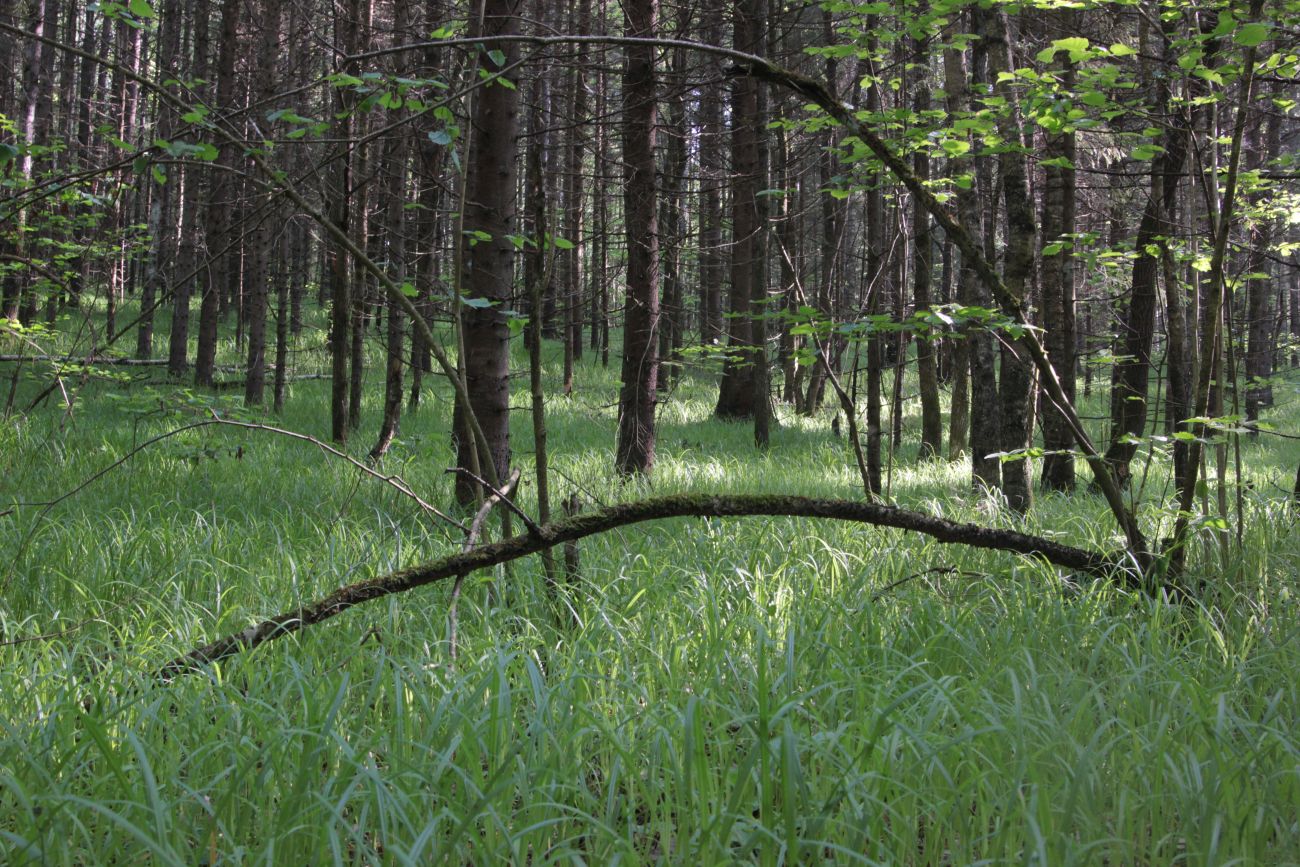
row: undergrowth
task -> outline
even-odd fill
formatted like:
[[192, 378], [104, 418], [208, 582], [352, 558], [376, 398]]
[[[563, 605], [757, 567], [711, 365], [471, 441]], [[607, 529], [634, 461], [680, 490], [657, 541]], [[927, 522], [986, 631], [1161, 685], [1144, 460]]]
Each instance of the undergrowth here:
[[[1300, 456], [1294, 440], [1245, 441], [1244, 538], [1203, 527], [1194, 560], [1206, 593], [1195, 606], [1153, 601], [1022, 558], [940, 545], [912, 534], [808, 520], [673, 520], [583, 541], [579, 575], [551, 598], [535, 558], [468, 580], [461, 605], [459, 660], [448, 657], [448, 584], [377, 602], [196, 676], [159, 684], [148, 674], [172, 656], [349, 582], [452, 552], [461, 538], [399, 493], [309, 445], [268, 434], [207, 427], [159, 442], [56, 506], [19, 505], [0, 521], [0, 861], [9, 864], [847, 863], [878, 864], [1276, 864], [1300, 862], [1300, 611], [1300, 539], [1286, 489]], [[748, 427], [712, 421], [713, 373], [691, 371], [661, 407], [658, 461], [652, 482], [621, 483], [611, 474], [617, 371], [581, 361], [576, 395], [547, 401], [556, 499], [576, 491], [588, 505], [693, 489], [860, 497], [851, 456], [824, 414], [805, 420], [782, 408], [770, 451], [756, 454]], [[239, 414], [238, 401], [159, 382], [89, 381], [69, 414], [56, 400], [0, 427], [0, 504], [50, 502], [150, 438], [212, 411]], [[1088, 492], [1043, 496], [1024, 520], [970, 489], [964, 463], [915, 463], [916, 442], [905, 438], [893, 458], [890, 495], [899, 504], [956, 519], [1016, 527], [1105, 551], [1119, 545], [1103, 502]], [[448, 390], [433, 382], [382, 467], [438, 506], [451, 503]], [[279, 426], [327, 438], [327, 382], [296, 382]], [[1169, 463], [1158, 452], [1148, 467], [1144, 520], [1153, 538], [1170, 531], [1161, 503]], [[363, 455], [377, 426], [381, 387], [372, 384], [351, 453]], [[515, 464], [531, 472], [531, 427], [523, 409], [514, 418]], [[1280, 387], [1274, 422], [1288, 431], [1298, 416], [1295, 387]], [[558, 347], [547, 344], [549, 380], [558, 381]], [[526, 483], [518, 500], [532, 510], [535, 488]]]

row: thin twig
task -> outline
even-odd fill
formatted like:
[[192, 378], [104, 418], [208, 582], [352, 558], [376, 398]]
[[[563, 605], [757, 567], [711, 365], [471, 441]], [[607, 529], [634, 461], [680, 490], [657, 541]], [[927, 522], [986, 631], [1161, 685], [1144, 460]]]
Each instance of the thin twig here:
[[89, 624], [98, 621], [104, 621], [109, 613], [123, 607], [127, 603], [121, 602], [112, 606], [105, 611], [95, 616], [84, 619], [62, 630], [0, 641], [0, 647], [10, 647], [29, 643], [50, 641], [77, 632]]
[[951, 574], [972, 577], [983, 577], [981, 573], [963, 571], [951, 566], [943, 566], [929, 569], [909, 575], [894, 581], [877, 591], [871, 598], [872, 603], [878, 602], [889, 592], [917, 578], [932, 574]]
[[[471, 523], [461, 549], [463, 553], [468, 553], [478, 545], [483, 526], [489, 513], [498, 502], [508, 502], [507, 498], [522, 477], [519, 469], [515, 469], [507, 480], [502, 491], [492, 490], [491, 495], [484, 500]], [[454, 666], [458, 656], [458, 604], [464, 579], [470, 573], [467, 571], [455, 577], [448, 608], [449, 627], [448, 632], [450, 658]]]
[[498, 489], [469, 469], [461, 467], [448, 468], [445, 472], [450, 473], [463, 474], [498, 498], [514, 513], [520, 517], [531, 535], [536, 536], [540, 534], [540, 526], [508, 496], [511, 485], [507, 484], [504, 491]]

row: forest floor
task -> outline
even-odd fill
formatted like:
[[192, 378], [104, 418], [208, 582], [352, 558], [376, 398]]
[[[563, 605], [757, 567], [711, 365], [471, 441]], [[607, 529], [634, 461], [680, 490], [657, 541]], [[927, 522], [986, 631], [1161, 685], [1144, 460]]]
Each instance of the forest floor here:
[[[4, 864], [846, 863], [881, 864], [1298, 864], [1300, 856], [1300, 535], [1290, 499], [1300, 441], [1272, 435], [1241, 441], [1243, 538], [1222, 534], [1206, 521], [1193, 559], [1207, 588], [1199, 604], [1171, 606], [1013, 555], [940, 545], [916, 534], [806, 519], [683, 519], [646, 524], [582, 541], [580, 573], [556, 610], [535, 557], [467, 580], [459, 609], [459, 659], [449, 659], [447, 582], [375, 602], [196, 675], [161, 683], [150, 674], [175, 655], [350, 582], [457, 551], [462, 537], [404, 495], [309, 444], [265, 432], [205, 426], [154, 443], [72, 495], [46, 507], [151, 438], [219, 412], [328, 438], [328, 381], [294, 382], [283, 415], [245, 413], [237, 389], [210, 394], [163, 382], [160, 371], [127, 369], [131, 383], [90, 380], [67, 412], [60, 397], [0, 424], [0, 856]], [[621, 484], [612, 473], [617, 371], [584, 357], [573, 398], [559, 396], [559, 345], [546, 343], [554, 503], [576, 490], [588, 505], [681, 491], [773, 492], [860, 498], [848, 444], [831, 433], [831, 410], [807, 420], [782, 407], [769, 452], [755, 452], [750, 427], [713, 421], [714, 373], [700, 369], [663, 401], [654, 481]], [[930, 514], [1025, 530], [1103, 551], [1119, 545], [1104, 503], [1087, 492], [1042, 496], [1024, 520], [970, 490], [966, 463], [915, 463], [916, 441], [905, 435], [889, 473], [891, 501]], [[441, 509], [451, 503], [449, 400], [441, 379], [430, 385], [381, 468]], [[1158, 449], [1139, 455], [1148, 536], [1169, 535], [1169, 461]], [[525, 475], [519, 505], [534, 509], [531, 429], [524, 377], [515, 382], [514, 459]], [[383, 380], [374, 346], [361, 429], [348, 451], [363, 458], [378, 428]], [[1300, 432], [1300, 376], [1282, 381], [1270, 419], [1281, 432]], [[316, 331], [302, 337], [297, 373], [321, 371], [324, 337]], [[14, 404], [21, 409], [46, 379], [22, 376]], [[1093, 395], [1083, 414], [1103, 416], [1104, 394]], [[0, 364], [5, 391], [15, 365]]]

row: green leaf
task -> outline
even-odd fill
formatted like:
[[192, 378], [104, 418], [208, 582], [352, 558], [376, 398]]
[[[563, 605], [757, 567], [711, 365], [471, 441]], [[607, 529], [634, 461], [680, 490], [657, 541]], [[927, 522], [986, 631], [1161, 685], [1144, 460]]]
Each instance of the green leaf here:
[[146, 0], [130, 0], [128, 7], [131, 14], [138, 18], [147, 19], [151, 19], [155, 17], [155, 13], [151, 4]]
[[563, 238], [555, 237], [552, 240], [556, 248], [562, 250], [572, 250], [575, 246], [573, 242]]
[[18, 148], [7, 143], [0, 143], [0, 167], [15, 159], [19, 154]]
[[433, 144], [444, 146], [451, 143], [452, 137], [448, 131], [444, 130], [436, 130], [428, 133], [428, 137]]
[[152, 176], [155, 182], [161, 185], [166, 183], [167, 177], [165, 172], [162, 167], [158, 165], [153, 165], [151, 171]]
[[504, 52], [500, 50], [495, 49], [488, 52], [488, 56], [497, 67], [501, 67], [505, 65], [506, 59]]
[[461, 305], [476, 309], [484, 309], [492, 306], [494, 302], [485, 298], [475, 298], [461, 297]]
[[404, 282], [400, 288], [404, 296], [411, 298], [416, 298], [419, 294], [419, 290], [411, 282]]
[[1151, 144], [1146, 144], [1135, 147], [1131, 154], [1132, 158], [1138, 160], [1149, 160], [1165, 150], [1162, 147]]
[[1248, 23], [1239, 28], [1234, 36], [1234, 41], [1238, 44], [1245, 47], [1254, 47], [1259, 45], [1269, 37], [1269, 26], [1262, 23]]
[[1044, 63], [1052, 62], [1056, 53], [1062, 51], [1068, 52], [1070, 62], [1079, 62], [1088, 58], [1090, 41], [1084, 37], [1068, 37], [1052, 41], [1050, 47], [1039, 52], [1037, 56], [1038, 61]]

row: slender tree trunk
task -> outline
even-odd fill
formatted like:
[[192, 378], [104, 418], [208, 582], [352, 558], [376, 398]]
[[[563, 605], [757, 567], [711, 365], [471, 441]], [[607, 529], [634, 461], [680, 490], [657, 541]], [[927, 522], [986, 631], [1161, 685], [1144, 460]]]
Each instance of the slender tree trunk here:
[[[241, 227], [233, 220], [234, 178], [239, 155], [234, 144], [222, 141], [219, 145], [217, 169], [212, 176], [210, 207], [213, 218], [208, 221], [209, 236], [208, 249], [210, 272], [202, 295], [195, 371], [196, 385], [213, 386], [222, 294], [233, 274], [237, 272], [237, 261], [234, 249]], [[235, 61], [239, 49], [238, 25], [242, 4], [239, 0], [224, 0], [222, 7], [220, 44], [217, 68], [217, 105], [233, 106], [235, 91]]]
[[[49, 84], [42, 78], [45, 68], [44, 57], [50, 50], [39, 38], [27, 39], [22, 68], [19, 113], [19, 133], [26, 146], [18, 163], [23, 185], [33, 182], [35, 162], [32, 146], [38, 144], [38, 119], [39, 107]], [[30, 323], [30, 317], [21, 315], [31, 304], [29, 283], [24, 270], [16, 270], [5, 282], [0, 300], [5, 318]], [[27, 28], [36, 36], [46, 36], [51, 0], [32, 0], [28, 13]], [[18, 212], [14, 231], [16, 255], [21, 262], [28, 255], [26, 238], [29, 216], [27, 207]]]
[[[245, 402], [249, 405], [260, 405], [264, 402], [266, 373], [266, 328], [269, 297], [272, 252], [275, 243], [274, 230], [279, 228], [271, 214], [263, 214], [260, 219], [249, 248], [251, 260], [250, 277], [247, 286], [247, 311], [248, 327]], [[259, 24], [260, 39], [259, 60], [255, 74], [254, 96], [258, 105], [268, 104], [274, 97], [276, 85], [275, 72], [279, 56], [281, 23], [281, 0], [262, 0]], [[275, 205], [272, 195], [260, 196], [264, 208], [273, 213]]]
[[[517, 232], [516, 173], [519, 102], [517, 89], [497, 85], [480, 89], [474, 103], [464, 223], [465, 237], [455, 241], [463, 245], [461, 286], [467, 299], [487, 301], [491, 306], [467, 305], [461, 309], [466, 384], [472, 412], [486, 439], [485, 446], [498, 479], [506, 479], [510, 458], [509, 421], [509, 329], [504, 310], [511, 296], [516, 251], [510, 236]], [[491, 58], [496, 51], [505, 68], [519, 60], [518, 44], [493, 41], [493, 37], [516, 34], [521, 0], [484, 0], [482, 22], [477, 28], [488, 52], [484, 68], [489, 72], [497, 71]], [[459, 467], [472, 468], [477, 445], [472, 438], [462, 435], [457, 438], [457, 459]], [[463, 505], [474, 501], [479, 491], [473, 481], [459, 473], [456, 482], [456, 497]], [[466, 409], [458, 404], [453, 430], [462, 431], [467, 425], [459, 417]], [[473, 243], [475, 231], [486, 233], [489, 239]]]
[[[971, 458], [972, 484], [978, 489], [1001, 489], [1002, 465], [993, 455], [1001, 449], [1001, 427], [998, 413], [986, 410], [997, 405], [994, 336], [983, 328], [969, 328], [966, 335], [970, 383], [969, 446]], [[969, 185], [956, 189], [956, 202], [958, 213], [964, 225], [982, 234], [987, 244], [995, 232], [992, 215], [986, 223], [980, 204], [981, 194], [988, 194], [994, 211], [987, 156], [973, 160], [973, 176]], [[959, 119], [971, 110], [967, 76], [961, 53], [954, 47], [945, 50], [945, 86], [950, 114]], [[994, 302], [988, 287], [978, 277], [970, 257], [963, 253], [961, 257], [960, 293], [963, 305], [991, 308]], [[969, 78], [977, 86], [984, 87], [988, 78], [986, 71], [987, 47], [981, 38], [973, 45]], [[978, 33], [982, 27], [980, 17], [983, 13], [974, 9], [969, 13], [971, 30]]]
[[[921, 459], [938, 457], [942, 448], [942, 418], [935, 347], [939, 338], [937, 334], [919, 335], [916, 344], [918, 383], [921, 405], [921, 440], [919, 455]], [[921, 203], [914, 199], [912, 205], [913, 245], [913, 287], [915, 308], [918, 313], [931, 309], [931, 289], [933, 266], [933, 246], [930, 216]], [[929, 86], [925, 78], [927, 71], [924, 67], [920, 73], [921, 80], [916, 83], [915, 109], [920, 116], [931, 109]], [[924, 149], [917, 149], [913, 159], [914, 171], [923, 182], [928, 181], [930, 173], [930, 158]], [[918, 39], [914, 46], [920, 56], [925, 56], [926, 46]]]
[[[640, 45], [627, 47], [623, 92], [624, 103], [623, 146], [625, 187], [624, 204], [628, 254], [628, 279], [621, 387], [619, 404], [616, 467], [620, 474], [649, 473], [655, 458], [655, 409], [658, 371], [659, 277], [658, 230], [654, 149], [656, 133], [656, 86], [653, 47]], [[624, 5], [627, 35], [650, 38], [656, 33], [657, 0], [627, 0]]]
[[[1004, 149], [997, 158], [1007, 216], [1007, 238], [1003, 280], [1010, 293], [1017, 298], [1025, 298], [1029, 289], [1034, 256], [1035, 221], [1026, 178], [1025, 157], [1021, 150], [1022, 137], [1016, 113], [1014, 94], [1001, 76], [1013, 69], [1007, 24], [1002, 12], [986, 12], [984, 38], [988, 45], [990, 77], [995, 81], [994, 92], [1006, 100], [1005, 110], [998, 116], [998, 129], [1002, 140], [1015, 147]], [[1032, 368], [1023, 348], [1003, 343], [999, 387], [999, 406], [1002, 450], [1009, 453], [1029, 447], [1033, 423]], [[1029, 458], [1023, 456], [1002, 465], [1002, 489], [1009, 507], [1018, 512], [1026, 512], [1033, 502]]]
[[[1246, 285], [1247, 298], [1246, 403], [1245, 422], [1252, 424], [1258, 421], [1261, 410], [1273, 404], [1272, 387], [1268, 380], [1273, 373], [1274, 315], [1271, 307], [1276, 290], [1272, 263], [1265, 257], [1273, 241], [1274, 219], [1264, 218], [1256, 223], [1251, 233], [1251, 250], [1246, 273], [1263, 275], [1247, 279]], [[1281, 141], [1279, 116], [1273, 111], [1264, 122], [1262, 132], [1256, 127], [1257, 139], [1253, 162], [1255, 167], [1260, 169], [1271, 164], [1279, 154]]]
[[[394, 280], [400, 285], [407, 286], [407, 188], [408, 137], [402, 130], [389, 135], [385, 145], [381, 168], [385, 174], [382, 239], [389, 268]], [[387, 452], [398, 432], [403, 400], [403, 360], [405, 332], [403, 311], [392, 299], [387, 299], [385, 385], [383, 413], [378, 438], [370, 453], [371, 460], [378, 460]], [[400, 39], [407, 26], [406, 6], [398, 3], [394, 9], [394, 40]]]
[[[705, 346], [720, 345], [724, 337], [722, 304], [723, 282], [722, 185], [723, 127], [721, 86], [711, 83], [701, 88], [699, 147], [700, 151], [700, 276], [699, 280], [700, 302], [700, 343]], [[710, 44], [722, 44], [722, 10], [711, 5], [705, 13], [704, 40]]]
[[[756, 193], [760, 192], [759, 135], [759, 82], [750, 76], [732, 80], [732, 153], [733, 173], [731, 280], [729, 312], [728, 354], [722, 375], [716, 413], [719, 418], [734, 420], [754, 418], [756, 389], [754, 379], [759, 361], [755, 335], [755, 300], [761, 299], [759, 287], [755, 286], [756, 260], [760, 253], [760, 227]], [[754, 14], [755, 0], [738, 0], [734, 10], [735, 45], [742, 51], [762, 51], [761, 19]]]
[[666, 392], [670, 390], [678, 362], [677, 351], [682, 344], [683, 316], [683, 288], [681, 248], [684, 242], [684, 221], [682, 215], [682, 189], [687, 166], [687, 138], [689, 134], [681, 76], [686, 63], [686, 51], [679, 48], [674, 51], [672, 65], [666, 79], [666, 153], [660, 209], [660, 240], [662, 297], [659, 356], [661, 360], [658, 383], [659, 390]]
[[[1119, 359], [1113, 369], [1111, 399], [1111, 441], [1106, 454], [1118, 481], [1126, 484], [1131, 474], [1130, 465], [1147, 425], [1152, 349], [1156, 320], [1157, 280], [1161, 262], [1159, 239], [1171, 235], [1172, 227], [1168, 220], [1188, 146], [1187, 133], [1174, 112], [1173, 123], [1167, 127], [1161, 142], [1163, 150], [1153, 161], [1148, 196], [1134, 242], [1134, 261], [1128, 307], [1123, 313], [1115, 352]], [[1155, 113], [1162, 115], [1168, 113], [1170, 93], [1164, 77], [1155, 78]], [[1164, 53], [1170, 61], [1171, 43], [1166, 37]]]
[[[1076, 393], [1075, 306], [1073, 256], [1073, 238], [1075, 231], [1075, 170], [1066, 166], [1073, 166], [1076, 156], [1073, 130], [1047, 134], [1044, 153], [1048, 160], [1063, 161], [1046, 166], [1042, 210], [1042, 315], [1047, 355], [1060, 376], [1063, 389], [1072, 404]], [[1041, 483], [1048, 490], [1069, 491], [1075, 484], [1074, 437], [1064, 416], [1045, 397], [1043, 411], [1043, 433], [1045, 452]], [[1073, 66], [1066, 72], [1063, 84], [1067, 89], [1075, 86]], [[1068, 29], [1073, 19], [1067, 14], [1061, 19]]]

